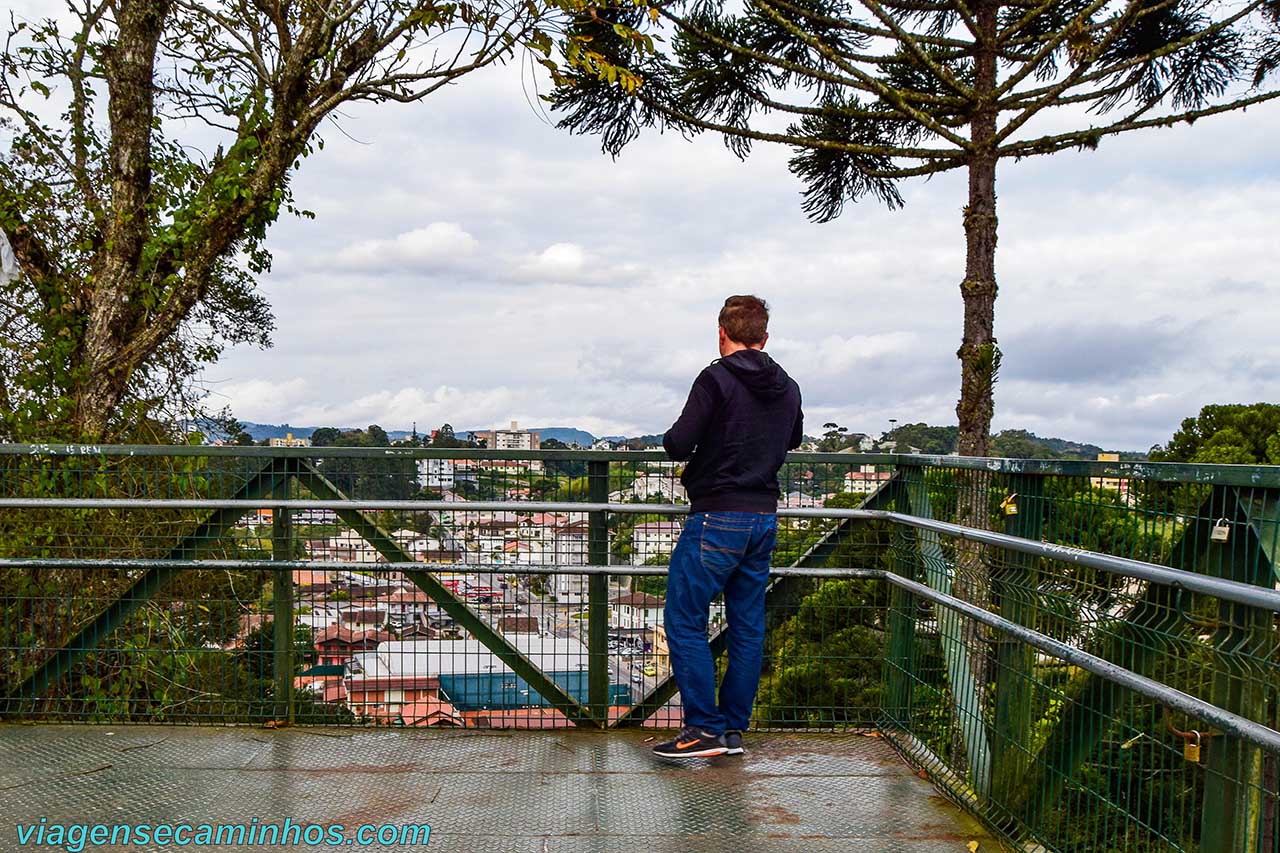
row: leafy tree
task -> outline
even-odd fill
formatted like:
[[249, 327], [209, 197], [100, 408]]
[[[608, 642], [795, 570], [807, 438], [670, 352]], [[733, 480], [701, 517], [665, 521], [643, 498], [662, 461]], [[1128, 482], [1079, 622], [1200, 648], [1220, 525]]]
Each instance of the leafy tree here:
[[311, 436], [312, 447], [323, 447], [336, 446], [342, 435], [342, 431], [338, 429], [330, 427], [324, 427], [314, 430]]
[[227, 443], [239, 446], [253, 446], [255, 442], [251, 435], [247, 432], [245, 425], [232, 415], [229, 406], [220, 411], [207, 417], [197, 419], [193, 425], [200, 437], [200, 443], [203, 443], [206, 437], [218, 438]]
[[1236, 464], [1280, 464], [1280, 404], [1256, 403], [1251, 405], [1239, 404], [1208, 405], [1202, 408], [1198, 416], [1184, 419], [1179, 429], [1166, 445], [1151, 448], [1150, 457], [1153, 461]]
[[841, 723], [872, 724], [879, 711], [882, 689], [883, 630], [876, 622], [876, 610], [867, 605], [876, 596], [869, 581], [840, 580], [826, 582], [802, 601], [796, 615], [778, 627], [770, 637], [774, 651], [770, 671], [763, 679], [755, 717], [766, 725], [804, 725]]
[[[668, 576], [656, 575], [640, 575], [633, 578], [632, 586], [634, 591], [646, 593], [661, 598], [666, 598]], [[646, 560], [645, 565], [669, 565], [670, 555], [655, 555]]]
[[899, 448], [914, 447], [927, 454], [948, 454], [955, 451], [958, 438], [958, 426], [931, 426], [922, 422], [918, 423], [900, 425], [887, 433], [886, 439], [896, 442]]
[[[65, 0], [65, 20], [14, 21], [0, 57], [0, 125], [11, 142], [0, 160], [0, 226], [17, 262], [18, 274], [0, 284], [0, 318], [6, 345], [0, 358], [0, 436], [11, 439], [64, 437], [95, 441], [130, 434], [152, 414], [165, 412], [172, 419], [197, 409], [196, 377], [228, 344], [268, 345], [273, 320], [255, 279], [270, 267], [265, 232], [283, 211], [296, 212], [289, 182], [303, 159], [323, 145], [320, 126], [357, 102], [416, 102], [460, 78], [529, 48], [549, 67], [558, 19], [585, 7], [581, 0], [528, 3], [515, 0], [344, 0], [336, 3], [305, 0]], [[567, 60], [606, 74], [602, 58], [574, 43]]]
[[368, 436], [368, 445], [374, 447], [390, 447], [390, 442], [389, 437], [383, 428], [377, 425], [371, 425], [367, 427], [366, 432]]
[[[731, 152], [744, 157], [756, 142], [782, 143], [795, 150], [789, 166], [804, 184], [804, 210], [817, 222], [838, 217], [846, 203], [868, 197], [899, 208], [901, 180], [961, 169], [968, 175], [968, 196], [962, 215], [967, 257], [960, 286], [964, 307], [958, 423], [960, 454], [986, 456], [1000, 352], [994, 333], [997, 163], [1097, 145], [1108, 135], [1187, 122], [1272, 100], [1280, 89], [1261, 87], [1280, 62], [1280, 17], [1273, 0], [1119, 0], [747, 0], [741, 5], [711, 0], [638, 8], [622, 4], [581, 18], [573, 35], [642, 79], [640, 87], [618, 89], [581, 74], [561, 75], [551, 102], [562, 112], [561, 127], [601, 135], [604, 149], [615, 155], [645, 127], [722, 134]], [[631, 29], [646, 26], [646, 15], [673, 32], [668, 47], [652, 50]]]
[[431, 446], [439, 448], [453, 448], [465, 446], [466, 442], [456, 437], [453, 427], [449, 424], [445, 423], [437, 430], [431, 442]]
[[251, 446], [255, 443], [252, 437], [240, 424], [241, 427], [230, 440], [232, 444], [239, 446]]
[[848, 428], [832, 422], [823, 423], [824, 434], [818, 445], [818, 450], [822, 452], [835, 452], [849, 446]]
[[1047, 446], [1037, 441], [1033, 435], [1024, 430], [1006, 430], [992, 437], [990, 443], [990, 451], [993, 455], [1005, 458], [1040, 459], [1052, 458], [1056, 456]]
[[[572, 478], [587, 476], [587, 464], [585, 460], [552, 460], [545, 463], [546, 469], [549, 473], [566, 476]], [[564, 442], [554, 438], [548, 438], [541, 442], [541, 449], [567, 450], [571, 449]]]
[[[348, 496], [373, 500], [377, 499], [408, 500], [417, 492], [417, 468], [415, 460], [403, 458], [321, 456], [316, 462], [318, 469]], [[389, 447], [390, 443], [385, 430], [377, 425], [371, 425], [366, 429], [340, 431], [329, 428], [317, 429], [312, 437], [313, 447]]]

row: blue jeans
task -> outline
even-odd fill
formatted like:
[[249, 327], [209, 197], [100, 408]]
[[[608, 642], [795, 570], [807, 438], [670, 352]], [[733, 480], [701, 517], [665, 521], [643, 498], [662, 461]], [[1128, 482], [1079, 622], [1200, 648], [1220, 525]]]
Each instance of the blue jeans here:
[[[761, 674], [765, 624], [765, 591], [768, 579], [770, 558], [776, 544], [777, 524], [774, 513], [713, 512], [690, 514], [671, 557], [664, 618], [672, 665], [681, 697], [685, 725], [697, 727], [710, 734], [720, 734], [729, 729], [746, 730]], [[723, 591], [728, 629], [727, 642], [728, 662], [717, 702], [714, 663], [707, 636], [709, 609], [712, 599]]]

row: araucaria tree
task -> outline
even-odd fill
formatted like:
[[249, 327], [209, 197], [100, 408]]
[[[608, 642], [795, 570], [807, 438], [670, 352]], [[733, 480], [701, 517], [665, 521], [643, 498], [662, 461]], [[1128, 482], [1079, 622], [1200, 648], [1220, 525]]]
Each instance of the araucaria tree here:
[[0, 65], [0, 182], [0, 225], [17, 261], [17, 272], [0, 278], [0, 438], [106, 439], [139, 436], [137, 424], [191, 412], [193, 379], [228, 343], [267, 342], [272, 318], [254, 280], [271, 262], [263, 243], [267, 227], [292, 204], [288, 181], [301, 160], [321, 144], [321, 126], [341, 108], [357, 102], [416, 101], [465, 75], [531, 47], [550, 65], [556, 15], [582, 8], [576, 0], [67, 0], [59, 19], [27, 22], [12, 18]]
[[[967, 251], [961, 286], [964, 307], [958, 449], [962, 455], [986, 455], [993, 405], [993, 386], [1001, 359], [994, 332], [997, 163], [1074, 148], [1094, 148], [1108, 135], [1184, 123], [1280, 97], [1268, 76], [1280, 63], [1280, 4], [1273, 0], [841, 0], [677, 0], [640, 10], [628, 5], [590, 10], [574, 34], [592, 50], [641, 78], [640, 86], [609, 87], [596, 74], [559, 76], [552, 100], [563, 115], [561, 127], [602, 134], [604, 148], [615, 155], [646, 126], [723, 134], [731, 150], [744, 157], [756, 141], [793, 146], [792, 171], [805, 183], [804, 208], [815, 221], [837, 217], [846, 203], [870, 196], [894, 208], [900, 206], [899, 181], [956, 169], [968, 171], [968, 198], [962, 212]], [[657, 48], [634, 34], [649, 18], [665, 40]]]

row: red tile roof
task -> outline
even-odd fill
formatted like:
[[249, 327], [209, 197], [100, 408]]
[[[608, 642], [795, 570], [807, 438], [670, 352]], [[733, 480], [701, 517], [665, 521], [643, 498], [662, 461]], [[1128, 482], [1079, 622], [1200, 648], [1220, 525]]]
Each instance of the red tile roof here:
[[658, 607], [664, 605], [664, 599], [656, 597], [650, 594], [643, 592], [633, 592], [626, 595], [619, 596], [612, 600], [611, 604], [627, 606], [650, 608]]

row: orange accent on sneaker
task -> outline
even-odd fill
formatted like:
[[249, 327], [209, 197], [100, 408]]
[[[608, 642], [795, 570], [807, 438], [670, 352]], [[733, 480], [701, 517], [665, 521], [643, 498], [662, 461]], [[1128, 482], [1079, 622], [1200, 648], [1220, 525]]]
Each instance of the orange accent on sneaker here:
[[689, 747], [698, 743], [698, 739], [683, 742], [677, 741], [676, 746], [677, 749], [684, 749]]

